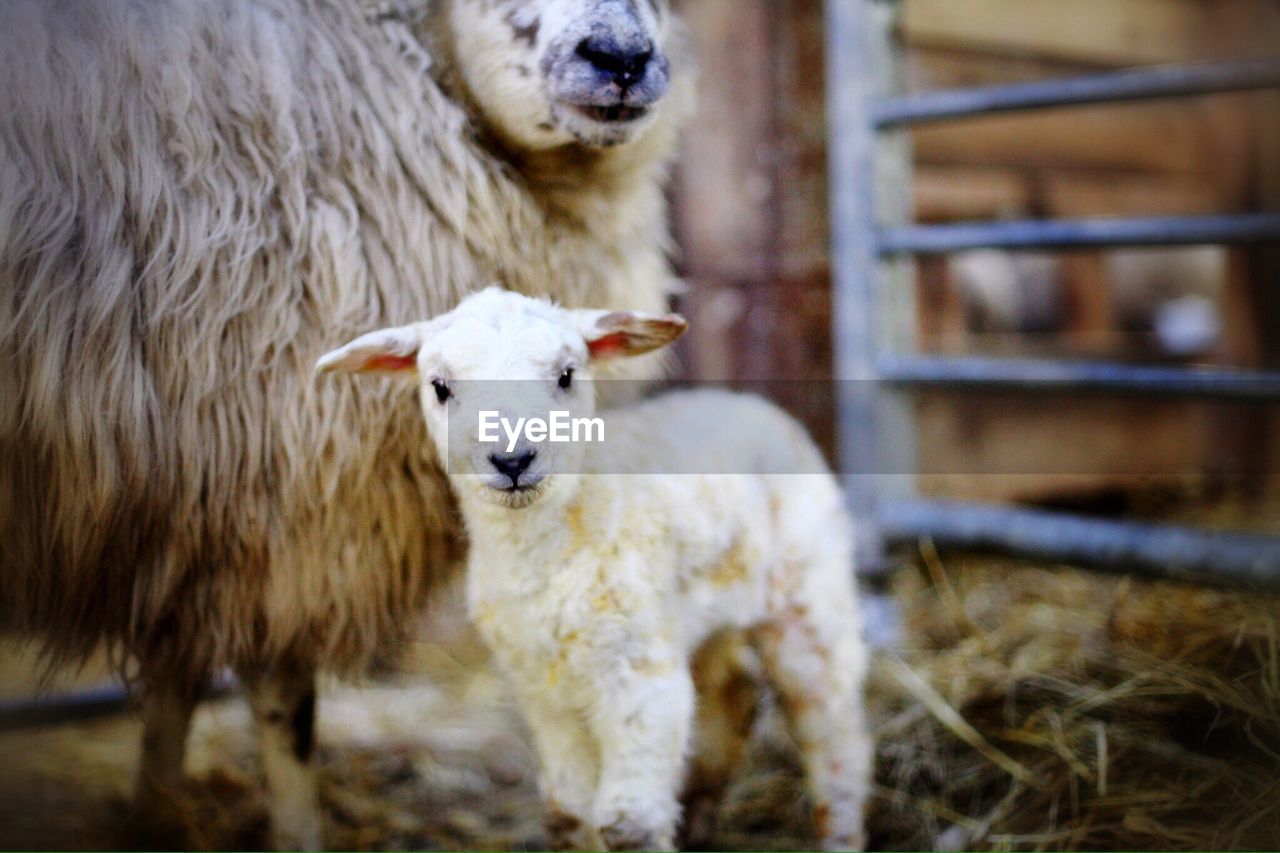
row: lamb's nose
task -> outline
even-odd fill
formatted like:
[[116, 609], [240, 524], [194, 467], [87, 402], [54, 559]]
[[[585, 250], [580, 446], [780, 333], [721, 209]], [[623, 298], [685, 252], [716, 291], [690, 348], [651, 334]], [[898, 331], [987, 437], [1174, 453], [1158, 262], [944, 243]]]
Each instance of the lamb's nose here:
[[526, 472], [537, 456], [536, 451], [528, 451], [523, 453], [507, 454], [491, 454], [489, 460], [497, 471], [510, 479], [513, 486], [517, 485], [521, 475]]
[[612, 38], [591, 36], [581, 42], [577, 48], [577, 55], [589, 62], [599, 71], [612, 77], [619, 87], [626, 89], [643, 79], [653, 55], [653, 45], [648, 42], [638, 42], [634, 47], [624, 46]]

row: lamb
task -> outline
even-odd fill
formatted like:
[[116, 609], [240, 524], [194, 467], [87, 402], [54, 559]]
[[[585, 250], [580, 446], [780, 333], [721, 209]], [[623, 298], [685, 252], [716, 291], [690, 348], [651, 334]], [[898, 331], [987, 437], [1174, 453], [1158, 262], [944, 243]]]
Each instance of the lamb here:
[[[459, 565], [465, 548], [446, 483], [426, 453], [411, 391], [396, 387], [317, 387], [310, 368], [336, 337], [446, 312], [478, 282], [500, 275], [517, 289], [579, 305], [604, 303], [661, 311], [672, 288], [662, 187], [678, 127], [691, 108], [691, 69], [685, 39], [664, 0], [97, 0], [7, 0], [0, 30], [0, 492], [0, 631], [40, 641], [52, 665], [77, 663], [105, 644], [143, 686], [145, 731], [138, 783], [139, 809], [161, 817], [182, 783], [183, 746], [194, 702], [211, 674], [230, 667], [242, 677], [259, 723], [276, 847], [309, 848], [321, 844], [312, 732], [316, 669], [351, 675], [398, 644], [433, 589]], [[365, 426], [371, 416], [385, 428], [371, 441]]]
[[[860, 691], [868, 654], [860, 634], [852, 571], [852, 528], [835, 479], [798, 423], [760, 398], [710, 391], [677, 393], [597, 416], [593, 375], [617, 360], [660, 349], [684, 333], [681, 317], [571, 309], [490, 288], [436, 320], [368, 334], [319, 360], [319, 370], [417, 376], [428, 434], [455, 490], [472, 545], [467, 570], [468, 613], [514, 685], [542, 763], [541, 783], [552, 843], [576, 849], [670, 849], [679, 818], [677, 795], [696, 710], [689, 659], [703, 641], [724, 629], [748, 629], [803, 752], [821, 842], [830, 849], [861, 848], [872, 749], [864, 728]], [[528, 427], [513, 441], [491, 429], [496, 419], [516, 423], [600, 421], [605, 442], [545, 442], [547, 429]]]

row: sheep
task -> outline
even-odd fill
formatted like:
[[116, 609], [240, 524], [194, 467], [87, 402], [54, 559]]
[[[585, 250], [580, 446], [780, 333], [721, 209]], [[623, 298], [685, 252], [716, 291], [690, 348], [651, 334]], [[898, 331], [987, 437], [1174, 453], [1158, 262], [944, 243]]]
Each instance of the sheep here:
[[[496, 288], [483, 291], [436, 320], [371, 333], [321, 358], [319, 371], [416, 376], [429, 437], [456, 493], [471, 543], [466, 575], [468, 614], [510, 678], [542, 762], [541, 783], [552, 844], [587, 849], [670, 849], [678, 821], [678, 792], [696, 706], [689, 659], [702, 642], [724, 629], [748, 629], [791, 723], [807, 769], [820, 839], [828, 849], [861, 848], [872, 752], [859, 695], [869, 655], [860, 633], [852, 569], [852, 528], [838, 486], [814, 444], [796, 421], [758, 397], [709, 390], [675, 393], [597, 416], [593, 374], [615, 360], [658, 350], [683, 334], [685, 322], [676, 315], [570, 310]], [[600, 426], [598, 433], [583, 427], [577, 441], [549, 442], [550, 428], [570, 439], [569, 423]]]
[[[672, 289], [663, 188], [677, 129], [692, 109], [688, 42], [664, 0], [395, 0], [185, 0], [8, 1], [0, 34], [0, 495], [0, 631], [40, 642], [50, 666], [76, 663], [104, 645], [143, 689], [144, 736], [136, 800], [142, 813], [161, 817], [181, 785], [183, 746], [196, 697], [212, 672], [239, 672], [259, 724], [275, 846], [310, 848], [322, 843], [312, 744], [315, 671], [350, 675], [398, 644], [429, 595], [460, 564], [465, 548], [446, 483], [425, 452], [411, 392], [398, 387], [318, 388], [310, 367], [336, 336], [441, 313], [491, 275], [574, 306], [602, 302], [662, 311]], [[362, 428], [372, 416], [384, 427], [372, 440]]]

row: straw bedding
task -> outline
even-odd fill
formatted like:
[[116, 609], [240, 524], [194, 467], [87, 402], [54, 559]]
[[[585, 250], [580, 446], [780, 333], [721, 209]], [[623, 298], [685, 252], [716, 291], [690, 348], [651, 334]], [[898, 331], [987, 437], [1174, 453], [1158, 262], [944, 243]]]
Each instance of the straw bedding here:
[[[890, 849], [1280, 849], [1280, 601], [1262, 596], [1127, 581], [978, 557], [940, 559], [926, 545], [917, 566], [900, 572], [891, 590], [902, 607], [904, 647], [878, 656], [869, 693], [879, 739], [878, 784], [870, 821], [873, 846]], [[429, 675], [406, 683], [327, 690], [320, 714], [326, 813], [331, 844], [345, 849], [536, 848], [541, 844], [532, 756], [500, 682], [465, 643], [414, 646], [408, 670]], [[123, 820], [136, 742], [136, 720], [121, 719], [51, 731], [0, 736], [0, 846], [104, 847], [173, 842]], [[265, 842], [265, 819], [253, 764], [248, 713], [238, 701], [201, 712], [191, 747], [187, 842], [207, 848], [255, 847]], [[724, 799], [711, 847], [791, 850], [810, 843], [804, 796], [793, 754], [767, 702], [746, 767]]]
[[[876, 675], [881, 710], [879, 779], [882, 798], [875, 827], [885, 846], [1011, 849], [1277, 849], [1280, 837], [1280, 599], [1164, 584], [1149, 584], [970, 558], [941, 562], [927, 546], [922, 551], [923, 571], [899, 577], [895, 591], [906, 606], [904, 665], [887, 655]], [[972, 729], [956, 726], [946, 710], [956, 711]]]

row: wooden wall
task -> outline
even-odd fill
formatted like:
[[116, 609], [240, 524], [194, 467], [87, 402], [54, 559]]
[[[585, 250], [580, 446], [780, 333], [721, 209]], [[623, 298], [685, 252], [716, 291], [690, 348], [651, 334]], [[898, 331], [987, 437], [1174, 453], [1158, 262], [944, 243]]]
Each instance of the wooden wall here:
[[[814, 394], [832, 374], [821, 0], [683, 0], [677, 4], [693, 33], [702, 70], [701, 104], [672, 194], [682, 271], [691, 286], [683, 304], [695, 327], [685, 351], [688, 374], [697, 379], [790, 379], [794, 406], [829, 449], [833, 436], [830, 393]], [[1273, 208], [1280, 204], [1280, 94], [1255, 93], [993, 117], [924, 127], [911, 133], [916, 181], [909, 191], [921, 222], [1033, 217], [1186, 214]], [[948, 475], [926, 478], [926, 489], [949, 496], [1018, 498], [1102, 487], [1123, 475], [1280, 467], [1280, 454], [1260, 463], [1274, 432], [1264, 419], [1200, 407], [1099, 401], [965, 400], [931, 394], [920, 401], [922, 466]], [[904, 76], [910, 90], [989, 84], [1093, 72], [1132, 65], [1254, 55], [1280, 51], [1280, 3], [1259, 0], [902, 0], [901, 39]], [[1056, 258], [1064, 295], [1062, 327], [1046, 336], [982, 337], [966, 326], [965, 299], [946, 260], [921, 263], [917, 279], [921, 346], [940, 353], [987, 352], [1085, 357], [1143, 357], [1117, 317], [1116, 292], [1127, 285], [1103, 252], [1078, 252]], [[1280, 268], [1273, 253], [1235, 251], [1224, 256], [1220, 301], [1227, 329], [1218, 348], [1199, 359], [1245, 366], [1280, 362]], [[1043, 476], [973, 477], [988, 461], [999, 470], [1046, 470]], [[1089, 473], [1072, 477], [1048, 474], [1048, 469]], [[1051, 454], [1055, 465], [1036, 465]]]
[[687, 139], [674, 194], [676, 230], [683, 254], [681, 269], [691, 289], [682, 303], [697, 332], [689, 336], [686, 360], [691, 377], [703, 379], [797, 380], [796, 394], [819, 390], [823, 398], [796, 408], [828, 449], [834, 437], [831, 409], [832, 352], [830, 326], [831, 290], [827, 204], [825, 101], [821, 0], [684, 0], [678, 4], [693, 33], [701, 71], [700, 105], [697, 120]]

